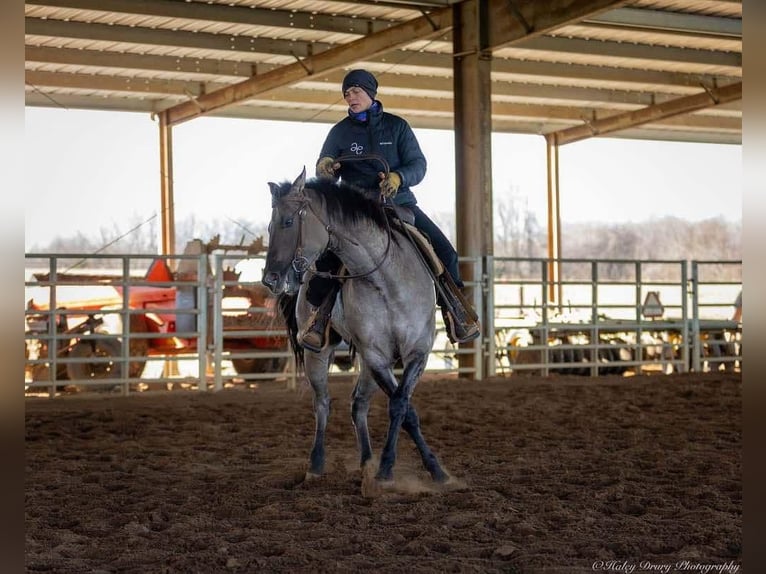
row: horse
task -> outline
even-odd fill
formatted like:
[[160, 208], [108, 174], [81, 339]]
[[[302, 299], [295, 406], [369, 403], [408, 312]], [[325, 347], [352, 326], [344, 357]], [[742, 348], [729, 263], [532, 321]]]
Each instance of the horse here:
[[[433, 281], [414, 246], [390, 221], [379, 198], [372, 199], [350, 185], [326, 179], [307, 180], [305, 167], [293, 183], [268, 183], [273, 198], [268, 247], [262, 282], [274, 295], [295, 297], [295, 316], [287, 319], [295, 352], [297, 325], [305, 324], [311, 308], [306, 299], [307, 275], [318, 272], [313, 265], [325, 251], [331, 251], [341, 260], [347, 272], [331, 315], [331, 327], [340, 337], [330, 337], [327, 345], [319, 352], [299, 349], [304, 371], [314, 393], [315, 433], [306, 477], [323, 475], [325, 460], [324, 437], [330, 409], [328, 372], [335, 347], [343, 338], [355, 349], [361, 367], [351, 397], [351, 415], [363, 472], [372, 460], [372, 450], [367, 421], [370, 401], [378, 387], [388, 396], [389, 428], [375, 477], [377, 484], [391, 483], [400, 429], [404, 429], [416, 445], [424, 467], [436, 483], [446, 483], [449, 477], [422, 435], [419, 419], [411, 399], [425, 367], [435, 336], [435, 291]], [[401, 381], [397, 381], [393, 368], [399, 360], [403, 366]]]

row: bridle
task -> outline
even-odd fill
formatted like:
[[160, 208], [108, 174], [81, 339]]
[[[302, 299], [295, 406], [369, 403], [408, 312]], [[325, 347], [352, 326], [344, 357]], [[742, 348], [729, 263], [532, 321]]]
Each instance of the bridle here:
[[[324, 278], [333, 279], [354, 279], [367, 277], [381, 268], [389, 254], [392, 238], [392, 232], [388, 216], [385, 216], [387, 239], [385, 250], [381, 258], [373, 268], [361, 273], [351, 274], [343, 273], [337, 274], [316, 269], [315, 261], [311, 264], [303, 254], [304, 230], [304, 222], [308, 209], [324, 227], [328, 235], [327, 243], [322, 252], [323, 253], [333, 248], [333, 237], [340, 237], [339, 233], [328, 223], [323, 220], [314, 208], [309, 198], [302, 193], [303, 198], [288, 219], [293, 219], [297, 213], [298, 219], [298, 230], [295, 253], [291, 266], [300, 277], [307, 271], [313, 275]], [[340, 156], [337, 161], [357, 161], [374, 159], [383, 165], [386, 175], [390, 171], [388, 163], [383, 156], [376, 154], [365, 154], [357, 156]]]
[[324, 227], [328, 235], [327, 243], [322, 253], [332, 249], [337, 242], [332, 238], [341, 236], [332, 226], [324, 221], [316, 211], [308, 199], [303, 199], [294, 213], [298, 215], [299, 225], [294, 258], [291, 265], [296, 272], [300, 275], [307, 271], [313, 275], [320, 277], [334, 279], [353, 279], [366, 277], [379, 270], [389, 255], [392, 238], [392, 231], [387, 217], [385, 218], [387, 239], [384, 252], [380, 260], [369, 270], [354, 274], [337, 274], [316, 269], [315, 263], [310, 263], [303, 253], [304, 220], [308, 209]]

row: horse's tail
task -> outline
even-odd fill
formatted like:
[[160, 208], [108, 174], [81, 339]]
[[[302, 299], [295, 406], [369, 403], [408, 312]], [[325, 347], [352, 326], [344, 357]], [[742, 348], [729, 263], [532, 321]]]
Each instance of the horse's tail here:
[[303, 367], [303, 355], [304, 351], [302, 346], [298, 342], [298, 326], [295, 312], [297, 303], [297, 294], [293, 295], [283, 293], [278, 296], [278, 307], [285, 321], [290, 346], [295, 358], [297, 366], [299, 370]]

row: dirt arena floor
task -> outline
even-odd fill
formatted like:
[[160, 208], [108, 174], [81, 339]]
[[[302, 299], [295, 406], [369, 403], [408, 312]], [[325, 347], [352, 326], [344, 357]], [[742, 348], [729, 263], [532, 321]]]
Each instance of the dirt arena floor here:
[[[447, 487], [435, 487], [423, 470], [409, 438], [400, 439], [394, 486], [379, 493], [363, 489], [349, 414], [350, 382], [333, 382], [333, 411], [328, 434], [328, 473], [320, 479], [304, 480], [314, 427], [309, 388], [289, 391], [277, 382], [213, 393], [183, 391], [139, 393], [131, 396], [81, 394], [58, 399], [26, 398], [26, 572], [118, 573], [370, 572], [563, 572], [742, 572], [742, 443], [740, 374], [719, 374], [637, 377], [496, 379], [479, 382], [452, 379], [422, 380], [414, 397], [425, 435], [453, 478]], [[387, 424], [384, 396], [378, 393], [370, 418], [375, 449], [379, 454]]]

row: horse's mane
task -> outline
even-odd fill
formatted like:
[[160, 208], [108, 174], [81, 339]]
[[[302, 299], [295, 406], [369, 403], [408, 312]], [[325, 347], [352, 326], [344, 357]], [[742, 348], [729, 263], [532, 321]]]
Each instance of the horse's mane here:
[[[386, 228], [386, 217], [382, 205], [379, 201], [372, 199], [361, 189], [346, 183], [333, 181], [325, 178], [312, 178], [306, 182], [305, 188], [312, 191], [323, 200], [329, 217], [337, 217], [351, 224], [355, 224], [361, 221], [369, 221], [382, 229]], [[278, 199], [289, 193], [292, 185], [288, 182], [279, 183], [279, 188], [273, 196]]]

